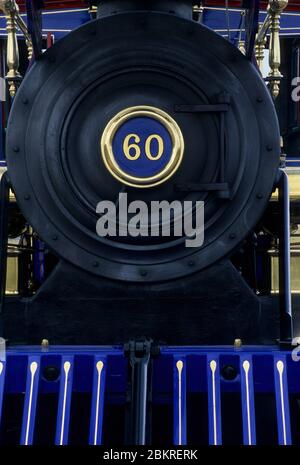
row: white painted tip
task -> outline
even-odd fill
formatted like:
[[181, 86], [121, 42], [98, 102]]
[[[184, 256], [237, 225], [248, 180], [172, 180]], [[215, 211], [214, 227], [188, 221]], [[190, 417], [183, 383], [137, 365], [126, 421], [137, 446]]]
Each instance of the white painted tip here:
[[216, 370], [217, 366], [217, 362], [215, 360], [211, 360], [210, 365], [211, 370], [214, 372]]
[[104, 363], [102, 361], [98, 361], [96, 365], [96, 367], [99, 374], [102, 370], [104, 366]]
[[278, 372], [281, 374], [283, 373], [284, 369], [284, 364], [282, 360], [279, 360], [276, 365], [277, 367]]
[[182, 360], [178, 360], [176, 364], [176, 366], [179, 372], [182, 371], [183, 367], [183, 362]]
[[32, 362], [30, 365], [30, 370], [32, 375], [35, 374], [36, 370], [37, 370], [38, 366], [37, 362]]
[[66, 374], [69, 372], [71, 365], [72, 364], [68, 361], [67, 360], [64, 364], [64, 370]]
[[248, 372], [250, 368], [250, 364], [248, 360], [245, 360], [243, 363], [243, 368], [245, 372]]

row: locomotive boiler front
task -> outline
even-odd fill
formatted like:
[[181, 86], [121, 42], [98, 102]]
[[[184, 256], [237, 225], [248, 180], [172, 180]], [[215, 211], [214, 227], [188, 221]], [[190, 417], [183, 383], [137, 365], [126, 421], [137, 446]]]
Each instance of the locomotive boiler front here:
[[[254, 227], [265, 209], [271, 193], [279, 161], [279, 134], [276, 114], [266, 87], [253, 65], [233, 46], [222, 37], [192, 19], [192, 1], [125, 2], [105, 1], [100, 9], [100, 17], [72, 32], [45, 52], [26, 76], [15, 98], [7, 130], [7, 160], [9, 176], [18, 202], [25, 217], [39, 235], [59, 257], [87, 272], [115, 280], [152, 283], [172, 280], [206, 269], [229, 255]], [[204, 242], [201, 247], [186, 247], [184, 237], [100, 237], [96, 231], [98, 202], [105, 200], [116, 203], [120, 192], [127, 194], [128, 201], [141, 200], [150, 205], [151, 201], [203, 201], [205, 206], [205, 223]]]

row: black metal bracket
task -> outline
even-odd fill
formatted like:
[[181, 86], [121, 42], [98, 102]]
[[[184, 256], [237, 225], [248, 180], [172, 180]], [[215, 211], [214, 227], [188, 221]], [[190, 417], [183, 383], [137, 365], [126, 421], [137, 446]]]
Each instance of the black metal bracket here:
[[150, 367], [150, 359], [155, 356], [159, 355], [160, 350], [159, 345], [154, 343], [152, 339], [144, 338], [132, 339], [128, 342], [124, 344], [124, 354], [129, 360], [131, 371], [131, 386], [130, 419], [128, 441], [130, 445], [145, 445], [147, 440], [147, 406], [149, 393]]
[[226, 134], [225, 127], [225, 115], [230, 107], [230, 95], [224, 92], [223, 92], [215, 97], [216, 102], [209, 104], [191, 104], [175, 105], [174, 108], [175, 112], [182, 113], [216, 113], [219, 117], [219, 143], [220, 165], [218, 182], [208, 183], [181, 183], [174, 186], [175, 191], [186, 192], [197, 192], [216, 191], [219, 198], [226, 199], [230, 199], [231, 197], [229, 186], [225, 179], [225, 161], [227, 154]]
[[1, 278], [0, 291], [0, 336], [4, 335], [3, 334], [3, 324], [2, 317], [5, 299], [6, 281], [7, 259], [8, 228], [8, 219], [9, 197], [10, 185], [8, 176], [7, 172], [4, 172], [1, 178], [0, 185], [0, 280]]
[[196, 104], [190, 104], [176, 105], [174, 106], [175, 112], [188, 113], [208, 113], [227, 112], [229, 109], [229, 103], [221, 103], [219, 104], [202, 104], [204, 105]]
[[28, 31], [30, 35], [32, 40], [33, 50], [34, 59], [39, 59], [42, 54], [42, 11], [44, 7], [44, 3], [43, 0], [26, 0], [26, 7], [27, 17]]
[[280, 219], [279, 226], [280, 230], [279, 237], [279, 294], [280, 316], [280, 334], [279, 345], [282, 347], [290, 346], [292, 342], [293, 336], [292, 305], [291, 301], [290, 252], [290, 202], [288, 176], [287, 174], [281, 167], [278, 173], [277, 184], [279, 196], [278, 199], [279, 203]]
[[255, 38], [258, 31], [260, 0], [243, 0], [242, 7], [246, 11], [245, 20], [245, 40], [246, 56], [249, 60], [253, 60], [255, 42]]

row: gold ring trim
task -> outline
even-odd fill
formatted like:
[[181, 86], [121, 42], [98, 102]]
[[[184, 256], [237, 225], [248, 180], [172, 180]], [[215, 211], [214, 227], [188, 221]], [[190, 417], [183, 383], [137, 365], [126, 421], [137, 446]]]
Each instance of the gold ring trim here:
[[[184, 141], [182, 133], [176, 121], [167, 113], [157, 108], [149, 106], [137, 106], [130, 107], [120, 112], [111, 119], [105, 128], [102, 135], [100, 144], [102, 157], [105, 166], [115, 179], [125, 184], [133, 187], [146, 188], [156, 186], [166, 181], [176, 172], [180, 165], [183, 157], [184, 149]], [[155, 119], [161, 123], [168, 131], [170, 135], [173, 147], [171, 157], [168, 163], [162, 171], [153, 176], [142, 178], [132, 176], [122, 170], [116, 162], [113, 152], [112, 145], [113, 139], [116, 132], [122, 124], [131, 119], [140, 116], [147, 116]]]

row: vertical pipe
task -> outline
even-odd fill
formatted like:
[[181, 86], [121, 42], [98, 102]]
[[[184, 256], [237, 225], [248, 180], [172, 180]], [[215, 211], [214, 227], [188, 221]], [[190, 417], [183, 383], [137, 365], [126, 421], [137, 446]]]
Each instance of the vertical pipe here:
[[134, 445], [146, 445], [146, 422], [147, 400], [148, 371], [148, 367], [150, 358], [150, 354], [147, 354], [146, 356], [140, 359], [131, 360], [132, 374], [132, 408], [131, 412], [132, 426], [132, 439]]
[[0, 293], [1, 291], [0, 300], [0, 336], [3, 332], [3, 326], [2, 317], [5, 298], [6, 281], [7, 259], [7, 253], [8, 231], [8, 215], [9, 193], [9, 182], [7, 172], [4, 172], [1, 179], [0, 184], [0, 268], [1, 286]]
[[174, 384], [173, 393], [174, 391], [173, 400], [174, 417], [173, 434], [173, 439], [174, 445], [182, 446], [187, 444], [187, 424], [186, 397], [186, 357], [174, 357], [173, 366]]
[[74, 356], [63, 356], [61, 363], [61, 370], [60, 383], [59, 398], [56, 429], [55, 445], [68, 445], [69, 425], [70, 420], [71, 400], [72, 394], [73, 374]]
[[240, 369], [241, 391], [242, 412], [243, 432], [243, 445], [256, 445], [256, 429], [255, 412], [254, 393], [253, 370], [253, 362], [251, 354], [242, 354], [240, 357]]
[[23, 415], [20, 444], [23, 445], [32, 445], [33, 443], [35, 426], [35, 422], [39, 384], [40, 360], [40, 356], [29, 356], [28, 359], [27, 376], [25, 396]]
[[279, 445], [291, 445], [292, 441], [291, 432], [290, 418], [289, 403], [288, 386], [287, 369], [286, 357], [278, 356], [274, 356], [274, 377], [275, 389], [276, 405], [277, 419], [278, 441]]
[[219, 362], [219, 358], [217, 354], [212, 353], [207, 355], [207, 370], [208, 392], [208, 407], [209, 429], [209, 445], [222, 445], [222, 432], [221, 409], [221, 404], [220, 381]]
[[287, 343], [291, 342], [293, 334], [292, 325], [292, 311], [291, 294], [290, 271], [290, 203], [289, 192], [288, 175], [283, 169], [279, 169], [279, 176], [278, 186], [279, 192], [279, 205], [281, 214], [280, 225], [279, 250], [279, 292], [280, 314], [280, 342]]
[[91, 414], [91, 418], [89, 436], [89, 445], [102, 445], [103, 416], [104, 408], [106, 368], [107, 361], [106, 357], [96, 355], [94, 358], [94, 367], [93, 380], [92, 393]]

